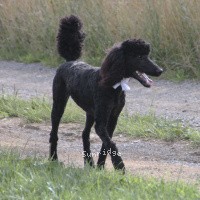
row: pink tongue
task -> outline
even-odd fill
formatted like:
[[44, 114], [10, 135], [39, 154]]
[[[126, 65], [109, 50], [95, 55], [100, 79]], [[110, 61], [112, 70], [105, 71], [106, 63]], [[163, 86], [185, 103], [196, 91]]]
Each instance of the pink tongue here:
[[148, 85], [152, 85], [153, 81], [151, 80], [146, 80]]
[[148, 82], [146, 83], [150, 85], [154, 82], [144, 73], [142, 73], [142, 74], [146, 80]]

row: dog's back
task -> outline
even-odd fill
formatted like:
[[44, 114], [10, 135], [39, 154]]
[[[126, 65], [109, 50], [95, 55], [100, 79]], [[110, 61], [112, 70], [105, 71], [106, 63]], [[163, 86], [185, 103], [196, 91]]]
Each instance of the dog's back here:
[[58, 68], [56, 75], [54, 79], [54, 85], [55, 85], [59, 82], [63, 84], [68, 93], [72, 98], [80, 107], [86, 111], [90, 110], [90, 113], [94, 108], [94, 97], [100, 75], [99, 70], [99, 68], [93, 67], [83, 62], [74, 61], [70, 61], [63, 64]]

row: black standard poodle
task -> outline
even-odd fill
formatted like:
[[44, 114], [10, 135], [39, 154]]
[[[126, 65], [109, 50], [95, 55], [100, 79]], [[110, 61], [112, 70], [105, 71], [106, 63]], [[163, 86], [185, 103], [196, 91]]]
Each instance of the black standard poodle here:
[[67, 102], [70, 96], [86, 113], [86, 122], [85, 127], [82, 133], [84, 163], [94, 167], [94, 163], [90, 148], [90, 130], [95, 122], [95, 131], [102, 141], [102, 146], [99, 155], [97, 166], [101, 168], [104, 167], [107, 154], [110, 154], [113, 165], [115, 169], [125, 170], [124, 164], [115, 143], [111, 140], [117, 123], [118, 118], [125, 104], [125, 90], [130, 89], [127, 84], [128, 78], [134, 78], [140, 82], [144, 87], [151, 87], [152, 81], [147, 75], [154, 76], [159, 76], [163, 71], [148, 56], [150, 52], [150, 45], [141, 39], [131, 39], [124, 41], [118, 45], [114, 45], [107, 55], [102, 63], [101, 68], [94, 67], [84, 62], [77, 61], [81, 55], [85, 35], [82, 29], [82, 21], [76, 16], [72, 15], [61, 19], [57, 39], [57, 46], [59, 54], [67, 61], [59, 67], [53, 81], [53, 106], [51, 115], [52, 125], [52, 129], [50, 135], [50, 160], [57, 160], [57, 155], [58, 127]]

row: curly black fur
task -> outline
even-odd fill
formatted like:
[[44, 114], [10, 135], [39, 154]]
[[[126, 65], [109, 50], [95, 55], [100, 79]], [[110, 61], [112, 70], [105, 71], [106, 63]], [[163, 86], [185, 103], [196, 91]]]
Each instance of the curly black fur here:
[[150, 44], [149, 44], [144, 41], [140, 39], [136, 40], [138, 39], [133, 39], [131, 40], [127, 40], [122, 43], [122, 45], [121, 45], [125, 54], [129, 54], [130, 52], [131, 56], [145, 55], [148, 55], [150, 52]]
[[146, 87], [150, 87], [149, 83], [137, 73], [140, 72], [155, 76], [159, 76], [163, 71], [154, 63], [149, 59], [148, 55], [150, 51], [150, 45], [142, 40], [131, 39], [114, 46], [107, 55], [100, 68], [93, 67], [83, 62], [73, 61], [80, 57], [85, 35], [82, 31], [82, 23], [78, 17], [72, 15], [68, 17], [61, 19], [60, 27], [57, 39], [58, 41], [58, 53], [68, 61], [61, 65], [58, 69], [53, 82], [53, 105], [51, 117], [52, 123], [52, 129], [50, 135], [50, 159], [57, 159], [57, 155], [58, 127], [67, 102], [70, 96], [86, 113], [86, 124], [82, 134], [84, 155], [84, 161], [94, 167], [94, 163], [91, 154], [89, 137], [91, 128], [95, 121], [95, 128], [96, 132], [103, 142], [99, 157], [97, 164], [99, 167], [103, 167], [108, 153], [111, 155], [112, 163], [116, 169], [125, 169], [122, 159], [118, 153], [116, 145], [112, 140], [113, 133], [115, 129], [119, 115], [123, 108], [125, 103], [125, 94], [120, 85], [116, 90], [112, 86], [122, 80], [123, 78], [132, 77], [136, 79]]
[[82, 24], [81, 20], [77, 17], [73, 15], [72, 15], [68, 17], [66, 17], [60, 20], [60, 26], [59, 31], [57, 37], [57, 46], [59, 54], [68, 61], [70, 61], [78, 59], [81, 55], [82, 48], [83, 46], [83, 42], [85, 38], [85, 33], [81, 32]]

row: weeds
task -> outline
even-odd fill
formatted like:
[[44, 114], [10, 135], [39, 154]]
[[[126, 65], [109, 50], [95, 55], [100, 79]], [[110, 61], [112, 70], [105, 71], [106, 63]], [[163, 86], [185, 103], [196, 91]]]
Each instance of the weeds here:
[[56, 52], [55, 40], [60, 18], [73, 13], [79, 15], [84, 23], [85, 32], [87, 33], [86, 44], [84, 50], [83, 59], [94, 65], [100, 65], [105, 54], [105, 50], [110, 47], [115, 43], [131, 37], [142, 38], [151, 43], [152, 47], [152, 56], [156, 61], [160, 65], [167, 69], [166, 76], [171, 79], [200, 78], [199, 60], [200, 50], [199, 46], [200, 30], [200, 1], [176, 0], [178, 1], [171, 0], [159, 1], [151, 0], [115, 1], [111, 0], [91, 1], [93, 0], [75, 1], [71, 0], [67, 1], [63, 0], [58, 1], [44, 0], [34, 0], [30, 1], [22, 0], [15, 1], [5, 0], [0, 2], [0, 38], [1, 42], [0, 55], [1, 59], [13, 59], [25, 62], [42, 62], [46, 64], [55, 66], [61, 61]]

